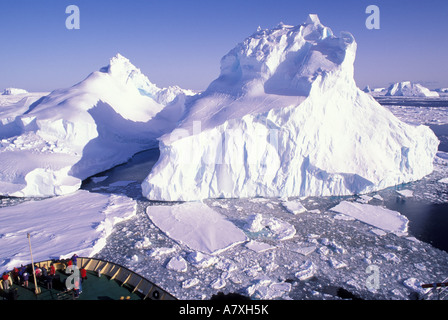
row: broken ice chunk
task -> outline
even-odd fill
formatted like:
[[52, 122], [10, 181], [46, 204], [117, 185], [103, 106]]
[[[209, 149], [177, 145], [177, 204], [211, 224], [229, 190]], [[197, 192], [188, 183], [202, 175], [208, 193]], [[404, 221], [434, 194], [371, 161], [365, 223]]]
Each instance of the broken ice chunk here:
[[210, 287], [216, 290], [224, 288], [226, 285], [226, 281], [221, 277], [218, 278], [214, 280], [210, 283]]
[[275, 247], [263, 242], [260, 242], [252, 240], [246, 244], [246, 247], [258, 253], [260, 253], [271, 249], [275, 249]]
[[191, 278], [193, 279], [189, 279], [182, 282], [182, 288], [187, 289], [192, 287], [195, 286], [200, 283], [200, 280], [197, 278]]
[[398, 258], [396, 254], [392, 253], [385, 253], [381, 255], [388, 261], [391, 261], [396, 263], [400, 263], [400, 259]]
[[408, 288], [422, 295], [426, 293], [427, 291], [428, 290], [421, 287], [422, 283], [417, 279], [412, 277], [403, 281], [403, 285]]
[[413, 191], [411, 190], [397, 190], [397, 194], [398, 192], [401, 196], [406, 197], [413, 197]]
[[374, 198], [367, 195], [362, 195], [355, 201], [362, 203], [367, 203], [373, 199]]
[[427, 271], [427, 269], [424, 263], [414, 263], [415, 268], [422, 271]]
[[149, 256], [152, 257], [159, 257], [163, 255], [174, 253], [176, 250], [176, 248], [173, 248], [161, 247], [159, 248], [154, 248], [148, 251]]
[[374, 195], [373, 198], [378, 200], [383, 201], [384, 199], [378, 194], [376, 195]]
[[313, 262], [309, 260], [306, 260], [300, 267], [300, 271], [296, 272], [295, 275], [298, 279], [303, 281], [308, 279], [314, 276], [315, 272], [316, 272], [316, 268]]
[[356, 219], [352, 217], [344, 214], [335, 214], [333, 218], [337, 220], [352, 221]]
[[262, 230], [265, 226], [263, 216], [260, 214], [256, 214], [249, 217], [246, 224], [245, 229], [250, 232], [258, 232]]
[[324, 246], [323, 246], [321, 247], [316, 251], [320, 254], [323, 255], [328, 255], [329, 251], [328, 247]]
[[250, 296], [252, 296], [256, 299], [270, 300], [278, 298], [286, 298], [285, 295], [290, 291], [292, 287], [290, 283], [282, 282], [273, 282], [269, 279], [260, 279], [246, 289], [246, 293]]
[[292, 238], [296, 234], [296, 230], [294, 226], [288, 223], [277, 218], [266, 218], [259, 214], [254, 215], [250, 216], [246, 224], [245, 229], [250, 232], [259, 232], [265, 229], [269, 236], [275, 239], [280, 240], [284, 240]]
[[346, 249], [344, 248], [340, 245], [333, 241], [330, 241], [332, 242], [328, 244], [328, 246], [333, 252], [337, 253], [342, 254], [346, 253]]
[[187, 259], [191, 264], [198, 268], [206, 268], [211, 266], [215, 264], [219, 261], [218, 257], [207, 255], [200, 252], [193, 252], [189, 254], [188, 253]]
[[292, 251], [296, 252], [302, 255], [306, 256], [310, 254], [316, 250], [316, 245], [310, 245], [308, 246], [303, 246], [296, 248], [292, 249]]
[[290, 201], [284, 202], [282, 203], [284, 207], [285, 207], [287, 211], [295, 215], [302, 213], [307, 211], [307, 209], [302, 205], [300, 201], [296, 200], [297, 201]]
[[291, 239], [296, 234], [296, 230], [294, 226], [290, 224], [279, 219], [272, 218], [268, 221], [267, 225], [273, 234], [273, 237], [278, 240], [284, 240]]
[[135, 244], [135, 248], [139, 249], [143, 249], [148, 248], [152, 244], [148, 237], [144, 237], [143, 239], [136, 242]]
[[332, 257], [330, 257], [328, 261], [331, 267], [335, 269], [339, 269], [347, 266], [347, 264], [345, 262], [339, 261]]
[[186, 272], [188, 268], [188, 266], [186, 260], [181, 256], [177, 256], [179, 257], [174, 257], [170, 259], [166, 267], [167, 269], [179, 272]]

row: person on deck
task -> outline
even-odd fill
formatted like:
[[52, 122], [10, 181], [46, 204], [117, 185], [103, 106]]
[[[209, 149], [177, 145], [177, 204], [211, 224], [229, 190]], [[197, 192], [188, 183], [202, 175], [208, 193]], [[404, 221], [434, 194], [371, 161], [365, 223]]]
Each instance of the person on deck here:
[[36, 265], [35, 267], [35, 271], [34, 271], [37, 278], [41, 278], [40, 277], [42, 273], [42, 269]]
[[48, 272], [45, 266], [41, 268], [42, 272], [42, 276], [44, 277], [47, 277], [48, 276]]
[[71, 261], [72, 260], [74, 265], [77, 266], [77, 260], [78, 256], [79, 255], [75, 254], [71, 257]]
[[52, 289], [53, 287], [53, 276], [51, 275], [46, 275], [44, 278], [44, 283], [45, 283], [48, 290]]
[[4, 272], [2, 277], [3, 283], [3, 289], [5, 290], [9, 290], [9, 280], [10, 278], [8, 273]]
[[54, 276], [56, 274], [56, 270], [54, 265], [53, 262], [50, 266], [50, 276]]
[[23, 263], [19, 269], [19, 276], [21, 279], [22, 282], [23, 273], [25, 272], [26, 268], [27, 267], [23, 266]]
[[19, 284], [20, 279], [19, 278], [19, 269], [16, 267], [14, 267], [12, 275], [13, 281], [14, 283]]
[[25, 270], [22, 275], [23, 283], [22, 285], [26, 287], [27, 288], [28, 288], [29, 282], [29, 272], [28, 274], [27, 270]]
[[82, 280], [86, 280], [87, 278], [87, 273], [85, 268], [81, 268], [80, 270], [81, 278]]

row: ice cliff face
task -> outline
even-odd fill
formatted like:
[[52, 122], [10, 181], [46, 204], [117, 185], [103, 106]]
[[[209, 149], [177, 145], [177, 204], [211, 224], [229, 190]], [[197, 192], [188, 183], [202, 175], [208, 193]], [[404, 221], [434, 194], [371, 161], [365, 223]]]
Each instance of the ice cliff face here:
[[110, 60], [109, 65], [92, 73], [84, 80], [70, 88], [56, 90], [36, 101], [14, 118], [2, 119], [4, 115], [0, 114], [0, 164], [0, 194], [12, 196], [50, 196], [71, 193], [79, 188], [83, 179], [125, 162], [137, 152], [157, 146], [157, 137], [172, 130], [180, 114], [182, 114], [187, 93], [176, 87], [161, 89], [150, 82], [147, 77], [126, 58], [119, 54]]
[[343, 33], [337, 38], [330, 29], [322, 25], [316, 15], [310, 15], [306, 23], [298, 26], [281, 25], [271, 30], [261, 30], [240, 43], [221, 60], [221, 75], [204, 92], [188, 104], [185, 116], [175, 130], [160, 139], [161, 157], [142, 185], [143, 193], [148, 199], [170, 201], [189, 201], [210, 198], [317, 196], [342, 195], [364, 193], [422, 178], [433, 170], [432, 164], [439, 142], [433, 132], [426, 126], [413, 127], [400, 121], [367, 94], [358, 89], [354, 80], [354, 63], [357, 45], [351, 33]]

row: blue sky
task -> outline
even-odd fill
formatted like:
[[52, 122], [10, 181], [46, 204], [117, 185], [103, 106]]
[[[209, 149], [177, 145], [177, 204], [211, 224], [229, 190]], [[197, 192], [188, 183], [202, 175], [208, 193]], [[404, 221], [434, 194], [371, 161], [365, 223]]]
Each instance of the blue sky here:
[[[101, 0], [1, 0], [0, 5], [0, 27], [1, 35], [0, 66], [0, 90], [7, 87], [16, 87], [34, 91], [50, 91], [54, 89], [69, 87], [82, 80], [93, 71], [107, 64], [111, 57], [118, 52], [130, 59], [152, 82], [161, 87], [172, 85], [199, 90], [203, 89], [218, 76], [221, 57], [255, 31], [257, 27], [273, 28], [281, 21], [288, 24], [297, 25], [305, 21], [308, 13], [317, 13], [322, 23], [331, 28], [336, 35], [341, 31], [349, 31], [354, 35], [359, 47], [355, 67], [355, 79], [359, 87], [370, 86], [386, 86], [392, 82], [408, 80], [419, 82], [431, 88], [448, 87], [448, 40], [448, 1], [434, 0], [419, 1], [409, 0], [307, 0], [206, 0], [129, 0], [125, 1]], [[65, 10], [70, 3], [79, 6], [81, 29], [68, 31], [65, 26], [66, 15]], [[369, 4], [375, 4], [380, 8], [381, 30], [368, 30], [364, 24], [368, 16], [365, 11]]]

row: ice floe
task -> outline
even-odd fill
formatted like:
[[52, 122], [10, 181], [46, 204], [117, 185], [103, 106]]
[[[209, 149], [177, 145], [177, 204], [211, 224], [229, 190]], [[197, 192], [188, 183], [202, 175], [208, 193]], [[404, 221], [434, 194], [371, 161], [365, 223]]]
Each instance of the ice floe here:
[[408, 219], [399, 213], [382, 207], [366, 204], [362, 204], [354, 202], [342, 201], [341, 203], [331, 209], [332, 211], [341, 213], [352, 217], [363, 222], [385, 231], [399, 233], [406, 233], [408, 226]]
[[165, 234], [191, 249], [195, 250], [208, 254], [215, 254], [223, 251], [239, 243], [246, 241], [247, 239], [244, 233], [232, 223], [205, 204], [197, 202], [193, 202], [170, 206], [148, 206], [147, 213], [150, 218]]

